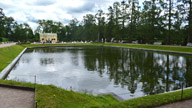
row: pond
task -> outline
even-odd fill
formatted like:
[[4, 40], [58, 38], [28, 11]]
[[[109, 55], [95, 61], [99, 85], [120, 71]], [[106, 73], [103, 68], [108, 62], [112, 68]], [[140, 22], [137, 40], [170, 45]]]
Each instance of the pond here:
[[85, 92], [89, 94], [100, 94], [113, 92], [117, 95], [126, 100], [128, 99], [154, 94], [162, 93], [179, 89], [181, 88], [181, 83], [185, 81], [185, 87], [189, 87], [192, 86], [192, 56], [181, 55], [147, 51], [143, 51], [124, 48], [103, 47], [87, 46], [81, 46], [77, 47], [58, 47], [40, 48], [28, 49], [22, 56], [16, 65], [12, 70], [6, 79], [13, 80], [25, 82], [34, 82], [34, 76], [37, 75], [37, 83], [42, 84], [52, 84], [59, 87], [70, 90], [71, 89], [78, 92]]

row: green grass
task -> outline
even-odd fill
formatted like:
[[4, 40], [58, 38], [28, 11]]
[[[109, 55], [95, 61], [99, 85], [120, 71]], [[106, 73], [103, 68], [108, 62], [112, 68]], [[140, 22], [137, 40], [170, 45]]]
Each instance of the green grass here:
[[134, 48], [149, 49], [155, 50], [168, 51], [181, 52], [188, 53], [192, 53], [192, 47], [180, 46], [174, 46], [160, 45], [152, 45], [138, 44], [119, 44], [108, 43], [104, 44], [99, 44], [97, 45], [112, 46], [116, 46], [123, 47]]
[[[121, 102], [117, 102], [115, 99], [108, 95], [102, 96], [96, 96], [79, 93], [58, 88], [52, 85], [37, 85], [36, 101], [38, 102], [38, 108], [47, 108], [45, 107], [54, 108], [87, 108], [91, 107], [98, 108], [96, 107], [107, 108], [145, 108], [152, 107], [168, 103], [172, 103], [176, 101], [179, 101], [181, 97], [181, 92], [174, 92], [163, 94], [152, 95], [133, 99]], [[105, 43], [107, 44], [99, 43], [90, 43], [92, 44], [86, 43], [88, 44], [39, 44], [29, 45], [31, 44], [18, 45], [4, 48], [0, 48], [0, 71], [6, 67], [25, 47], [31, 47], [52, 46], [62, 46], [83, 45], [96, 45], [115, 46], [133, 48], [151, 49], [155, 50], [172, 51], [179, 52], [192, 53], [192, 48], [188, 47], [170, 46], [146, 45], [124, 44], [115, 44]], [[33, 87], [34, 85], [30, 83], [23, 83], [12, 81], [0, 80], [0, 83], [12, 85], [22, 86], [29, 87]], [[184, 99], [191, 99], [192, 97], [192, 89], [188, 89], [190, 90], [184, 90]]]
[[[111, 96], [109, 95], [96, 96], [79, 93], [72, 91], [65, 90], [61, 88], [56, 87], [52, 85], [41, 85], [37, 84], [36, 87], [36, 99], [38, 108], [85, 108], [96, 107], [102, 105], [115, 103], [119, 102]], [[30, 87], [34, 88], [34, 84], [28, 83], [24, 83], [12, 81], [4, 80], [0, 80], [1, 85], [2, 84], [5, 84], [17, 86]]]
[[[173, 103], [181, 100], [181, 91], [176, 91], [178, 92], [173, 92], [161, 94], [151, 95], [143, 97], [141, 97], [125, 101], [111, 104], [109, 104], [101, 107], [104, 108], [149, 108], [162, 105], [164, 104]], [[186, 89], [188, 90], [184, 90], [183, 99], [183, 100], [190, 99], [192, 98], [192, 89]]]
[[[36, 87], [36, 99], [38, 107], [39, 108], [147, 108], [162, 105], [162, 104], [173, 103], [181, 100], [181, 91], [167, 93], [161, 94], [151, 95], [137, 98], [121, 102], [119, 102], [109, 95], [96, 96], [84, 94], [66, 90], [56, 87], [52, 85], [43, 85], [37, 84]], [[33, 88], [35, 84], [28, 83], [24, 83], [12, 81], [4, 80], [0, 80], [0, 84], [5, 84], [17, 86], [29, 87]], [[183, 100], [184, 99], [191, 99], [192, 97], [192, 89], [186, 89], [188, 90], [184, 90]]]
[[17, 45], [15, 46], [8, 47], [2, 48], [0, 48], [0, 72], [10, 63], [11, 63], [14, 58], [24, 49], [24, 47]]

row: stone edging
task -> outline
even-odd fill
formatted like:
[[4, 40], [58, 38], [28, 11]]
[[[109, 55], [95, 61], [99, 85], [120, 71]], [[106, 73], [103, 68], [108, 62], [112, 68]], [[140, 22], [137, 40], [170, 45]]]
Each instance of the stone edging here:
[[28, 91], [35, 91], [35, 88], [25, 87], [20, 86], [16, 86], [10, 85], [0, 84], [0, 87], [10, 88], [23, 90]]
[[103, 45], [99, 45], [105, 47], [119, 48], [131, 49], [136, 50], [148, 51], [157, 52], [169, 53], [174, 54], [179, 54], [188, 55], [192, 55], [192, 53], [188, 53], [182, 52], [173, 51], [159, 50], [152, 49], [138, 48], [125, 47], [117, 46], [113, 46]]
[[27, 49], [26, 47], [12, 62], [2, 71], [1, 71], [0, 75], [0, 79], [5, 79], [10, 72], [16, 64], [20, 58]]
[[107, 92], [109, 93], [102, 93], [97, 95], [110, 95], [119, 101], [126, 101], [124, 99], [112, 92]]

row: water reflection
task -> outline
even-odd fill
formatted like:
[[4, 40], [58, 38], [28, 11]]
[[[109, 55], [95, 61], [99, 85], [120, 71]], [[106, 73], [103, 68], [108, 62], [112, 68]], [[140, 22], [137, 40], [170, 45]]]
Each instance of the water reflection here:
[[40, 58], [40, 64], [43, 65], [54, 64], [54, 59], [52, 58]]
[[[180, 89], [180, 83], [184, 81], [186, 82], [186, 88], [192, 85], [192, 56], [176, 55], [164, 53], [151, 52], [119, 48], [95, 47], [59, 47], [57, 48], [44, 48], [30, 49], [23, 55], [21, 59], [16, 66], [9, 75], [7, 79], [19, 79], [20, 75], [37, 75], [38, 79], [38, 83], [43, 84], [53, 84], [60, 87], [68, 89], [72, 86], [74, 90], [82, 92], [87, 92], [95, 94], [113, 92], [117, 94], [124, 99], [128, 99], [141, 96], [160, 93], [166, 92], [174, 90]], [[22, 76], [21, 81], [25, 80]], [[30, 80], [26, 78], [27, 81]]]

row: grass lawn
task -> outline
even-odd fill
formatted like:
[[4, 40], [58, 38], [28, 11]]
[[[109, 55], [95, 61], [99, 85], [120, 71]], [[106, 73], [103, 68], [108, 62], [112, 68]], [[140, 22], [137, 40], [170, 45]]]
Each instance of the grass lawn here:
[[[151, 95], [137, 98], [121, 102], [119, 102], [109, 95], [96, 96], [84, 94], [66, 90], [56, 87], [52, 85], [41, 85], [37, 84], [36, 87], [36, 99], [38, 108], [147, 108], [157, 106], [168, 103], [173, 103], [181, 100], [181, 91], [173, 92], [162, 94]], [[0, 84], [5, 84], [17, 86], [29, 87], [33, 88], [35, 84], [28, 83], [24, 83], [12, 81], [4, 80], [0, 80]], [[188, 90], [184, 90], [183, 100], [184, 99], [191, 99], [192, 97], [192, 89], [186, 89]]]
[[105, 44], [99, 44], [97, 45], [111, 46], [126, 47], [131, 48], [135, 48], [148, 49], [157, 50], [168, 51], [181, 52], [188, 53], [192, 53], [192, 47], [180, 46], [174, 46], [160, 45], [152, 45], [138, 44], [117, 44], [111, 43], [107, 43]]
[[[173, 103], [181, 100], [181, 91], [176, 91], [178, 92], [173, 92], [161, 94], [151, 95], [143, 97], [136, 98], [129, 100], [128, 100], [121, 102], [109, 104], [102, 106], [99, 107], [106, 108], [150, 108], [155, 106], [159, 106], [164, 104]], [[192, 98], [192, 89], [186, 89], [188, 90], [184, 90], [183, 95], [183, 100], [190, 99]]]
[[18, 54], [25, 48], [19, 45], [16, 45], [16, 46], [1, 48], [0, 49], [0, 72], [10, 63], [11, 63], [14, 58], [18, 56], [16, 55], [20, 55]]
[[[52, 85], [41, 85], [37, 84], [36, 87], [36, 99], [38, 108], [87, 108], [94, 107], [107, 104], [117, 103], [118, 101], [111, 96], [109, 95], [96, 96], [79, 93], [62, 89], [63, 88], [59, 88]], [[12, 81], [4, 80], [0, 80], [1, 85], [2, 84], [5, 84], [17, 86], [30, 87], [34, 88], [34, 84], [28, 83], [24, 83]]]
[[[38, 108], [47, 108], [45, 107], [54, 108], [87, 108], [91, 107], [98, 108], [98, 107], [105, 108], [141, 108], [157, 106], [163, 104], [175, 102], [175, 101], [179, 101], [181, 97], [181, 92], [174, 92], [163, 94], [152, 95], [133, 99], [121, 102], [119, 102], [112, 97], [108, 95], [102, 96], [96, 96], [79, 93], [58, 88], [52, 85], [37, 85], [36, 100], [38, 103]], [[2, 71], [19, 53], [26, 47], [30, 47], [51, 46], [58, 46], [85, 45], [97, 45], [114, 46], [125, 47], [136, 48], [151, 49], [155, 50], [172, 51], [190, 53], [192, 53], [192, 48], [188, 47], [168, 46], [161, 46], [145, 45], [123, 44], [115, 44], [105, 43], [107, 44], [99, 43], [90, 43], [92, 44], [86, 43], [88, 44], [36, 44], [32, 45], [28, 44], [22, 45], [18, 45], [4, 48], [0, 48], [0, 71]], [[28, 83], [23, 83], [12, 81], [0, 80], [0, 83], [5, 84], [21, 86], [29, 87], [33, 87], [35, 85]], [[184, 91], [184, 99], [188, 99], [192, 98], [192, 89], [189, 89]]]

